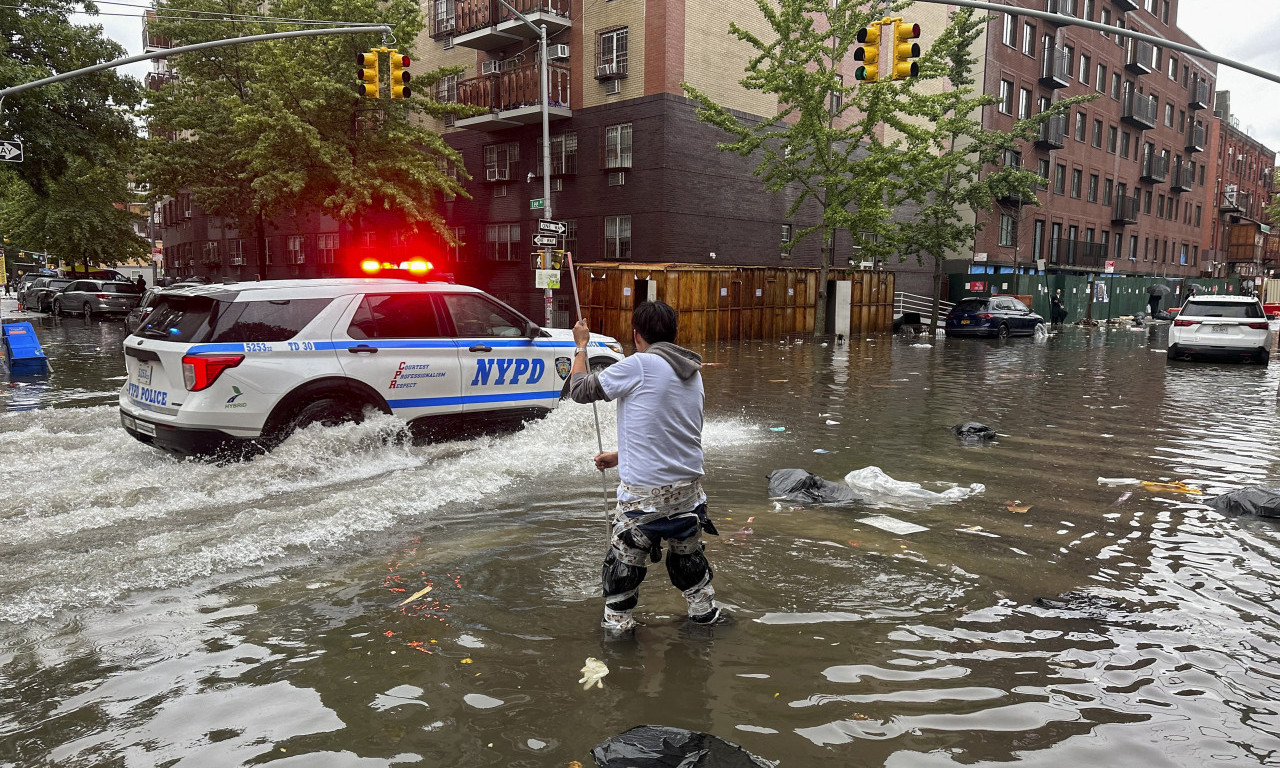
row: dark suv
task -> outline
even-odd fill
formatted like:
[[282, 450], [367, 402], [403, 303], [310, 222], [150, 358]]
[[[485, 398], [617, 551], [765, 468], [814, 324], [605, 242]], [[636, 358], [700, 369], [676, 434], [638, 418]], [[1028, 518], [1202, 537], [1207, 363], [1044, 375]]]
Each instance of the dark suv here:
[[126, 315], [139, 304], [142, 291], [135, 283], [93, 279], [77, 279], [53, 296], [52, 301], [53, 312], [58, 315], [71, 314], [82, 314], [87, 318], [97, 315]]

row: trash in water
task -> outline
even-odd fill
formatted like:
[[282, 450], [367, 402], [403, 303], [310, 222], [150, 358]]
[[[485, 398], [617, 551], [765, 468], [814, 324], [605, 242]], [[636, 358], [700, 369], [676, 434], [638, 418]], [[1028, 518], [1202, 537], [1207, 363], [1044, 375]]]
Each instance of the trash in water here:
[[1142, 486], [1148, 490], [1155, 492], [1170, 492], [1192, 494], [1200, 494], [1204, 493], [1200, 489], [1189, 486], [1180, 481], [1170, 482], [1142, 481]]
[[1221, 512], [1235, 514], [1252, 514], [1267, 517], [1280, 517], [1280, 489], [1261, 487], [1247, 487], [1228, 492], [1207, 500], [1207, 504]]
[[432, 591], [433, 586], [429, 584], [424, 588], [415, 593], [400, 603], [399, 605], [402, 606], [406, 605], [416, 600], [426, 594]]
[[962, 424], [954, 425], [949, 428], [956, 436], [966, 441], [982, 441], [991, 440], [996, 437], [996, 432], [992, 428], [977, 422], [966, 422]]
[[861, 501], [857, 494], [846, 485], [827, 480], [804, 469], [789, 468], [772, 471], [767, 477], [769, 485], [769, 494], [771, 498], [784, 498], [790, 501], [809, 504], [829, 504], [856, 503]]
[[918, 483], [893, 479], [876, 466], [870, 466], [851, 472], [845, 476], [844, 481], [854, 492], [861, 495], [867, 503], [874, 505], [903, 505], [914, 506], [958, 502], [970, 496], [985, 492], [985, 486], [980, 483], [973, 483], [966, 487], [960, 486], [951, 487], [939, 492], [928, 490]]
[[1114, 502], [1113, 502], [1112, 506], [1118, 506], [1128, 500], [1132, 495], [1132, 491], [1127, 491], [1122, 493], [1118, 499]]
[[777, 427], [769, 427], [770, 431], [779, 432], [783, 432], [787, 429], [783, 426], [779, 426]]
[[1032, 505], [1023, 505], [1020, 501], [1016, 500], [1014, 501], [1010, 501], [1005, 504], [1007, 510], [1012, 513], [1016, 513], [1020, 514], [1028, 512]]
[[813, 453], [818, 454], [826, 454], [830, 452], [826, 449], [822, 449], [818, 448], [820, 449], [815, 449], [814, 448]]
[[608, 674], [609, 670], [605, 664], [599, 660], [593, 657], [588, 657], [585, 662], [584, 667], [580, 670], [583, 676], [577, 682], [584, 683], [583, 690], [588, 690], [593, 684], [598, 688], [603, 688], [602, 678]]
[[840, 422], [828, 419], [825, 423], [828, 425], [836, 425], [840, 424]]
[[1097, 482], [1101, 485], [1117, 486], [1120, 485], [1138, 485], [1141, 481], [1136, 478], [1118, 478], [1098, 477]]
[[771, 768], [776, 764], [753, 755], [737, 745], [710, 734], [665, 726], [644, 725], [636, 727], [596, 745], [590, 753], [598, 768], [715, 768]]
[[927, 527], [922, 526], [885, 515], [877, 515], [859, 519], [857, 522], [872, 526], [888, 532], [900, 535], [906, 535], [929, 530]]

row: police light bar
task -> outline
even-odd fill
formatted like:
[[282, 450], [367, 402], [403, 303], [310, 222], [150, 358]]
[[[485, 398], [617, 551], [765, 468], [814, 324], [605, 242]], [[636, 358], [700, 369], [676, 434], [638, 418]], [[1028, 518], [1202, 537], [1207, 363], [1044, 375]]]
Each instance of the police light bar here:
[[373, 259], [365, 259], [361, 264], [362, 271], [369, 275], [374, 275], [384, 271], [403, 271], [415, 276], [425, 276], [434, 266], [428, 261], [418, 259], [402, 261], [398, 263], [384, 262]]

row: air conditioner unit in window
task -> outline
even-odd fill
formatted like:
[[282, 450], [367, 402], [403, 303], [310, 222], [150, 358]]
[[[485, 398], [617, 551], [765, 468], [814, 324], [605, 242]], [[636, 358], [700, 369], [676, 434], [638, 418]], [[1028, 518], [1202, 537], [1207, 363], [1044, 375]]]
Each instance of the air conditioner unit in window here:
[[618, 74], [618, 67], [616, 62], [612, 62], [605, 64], [601, 64], [597, 66], [597, 79], [606, 79], [616, 77]]
[[503, 61], [499, 60], [487, 61], [481, 63], [481, 75], [499, 74], [502, 71]]
[[559, 178], [553, 178], [551, 181], [551, 192], [559, 192], [563, 190], [563, 180]]
[[490, 167], [486, 169], [486, 180], [491, 182], [502, 181], [508, 181], [510, 176], [509, 168], [504, 168]]
[[607, 174], [607, 182], [609, 186], [620, 186], [625, 185], [625, 179], [626, 175], [624, 171], [614, 171]]
[[621, 80], [617, 79], [612, 79], [604, 81], [604, 89], [606, 95], [616, 95], [620, 93], [621, 84]]
[[548, 60], [562, 59], [566, 59], [570, 57], [570, 50], [568, 45], [562, 44], [548, 46], [547, 51], [547, 56]]
[[1046, 269], [1046, 259], [1036, 259], [1035, 262], [1036, 269], [1042, 271]]
[[443, 32], [455, 29], [455, 16], [446, 16], [441, 18], [437, 19], [437, 31]]
[[295, 256], [294, 263], [297, 264], [305, 264], [305, 254], [298, 254]]

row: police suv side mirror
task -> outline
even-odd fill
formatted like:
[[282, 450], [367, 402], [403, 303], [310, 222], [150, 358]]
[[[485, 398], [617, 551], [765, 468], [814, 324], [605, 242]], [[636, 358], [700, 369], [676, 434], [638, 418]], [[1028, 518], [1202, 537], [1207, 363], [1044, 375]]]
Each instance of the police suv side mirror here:
[[530, 341], [532, 341], [541, 335], [541, 328], [533, 322], [528, 322], [525, 331], [525, 337]]

